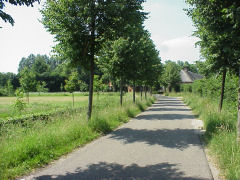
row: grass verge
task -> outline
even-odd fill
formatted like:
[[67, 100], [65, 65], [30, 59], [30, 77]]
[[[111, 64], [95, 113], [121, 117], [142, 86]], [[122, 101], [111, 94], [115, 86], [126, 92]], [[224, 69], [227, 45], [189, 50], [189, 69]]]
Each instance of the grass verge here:
[[226, 179], [233, 180], [240, 180], [240, 147], [236, 141], [236, 134], [237, 112], [237, 107], [232, 103], [225, 102], [221, 114], [218, 110], [218, 101], [213, 99], [205, 98], [189, 93], [182, 93], [180, 94], [169, 94], [174, 96], [178, 95], [183, 97], [186, 104], [190, 106], [195, 114], [199, 116], [204, 122], [204, 127], [206, 130], [204, 137], [207, 147], [210, 151], [210, 155], [216, 160], [221, 171], [221, 175], [223, 175]]
[[149, 99], [146, 101], [137, 101], [136, 105], [131, 102], [131, 97], [126, 95], [123, 108], [119, 106], [119, 97], [110, 98], [107, 96], [94, 104], [94, 110], [92, 118], [90, 122], [86, 121], [85, 111], [75, 113], [71, 113], [57, 116], [51, 118], [47, 121], [31, 121], [24, 124], [10, 124], [3, 129], [1, 129], [0, 136], [0, 180], [12, 179], [30, 172], [35, 168], [41, 167], [53, 160], [57, 159], [61, 156], [72, 151], [72, 150], [89, 142], [103, 134], [105, 134], [113, 130], [123, 123], [128, 121], [130, 117], [133, 117], [153, 103], [153, 98]]

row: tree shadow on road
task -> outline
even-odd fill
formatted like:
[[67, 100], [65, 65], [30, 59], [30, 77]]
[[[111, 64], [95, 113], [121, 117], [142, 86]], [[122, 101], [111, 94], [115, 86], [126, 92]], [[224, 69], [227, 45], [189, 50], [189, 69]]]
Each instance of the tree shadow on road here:
[[195, 118], [195, 116], [190, 114], [156, 114], [150, 113], [152, 114], [144, 114], [140, 115], [133, 119], [138, 120], [160, 120], [158, 121], [170, 120], [174, 121], [175, 120], [193, 119]]
[[170, 106], [176, 106], [176, 107], [180, 106], [185, 107], [186, 105], [182, 103], [177, 104], [173, 103], [156, 103], [151, 106], [153, 107], [159, 107], [163, 106], [161, 107]]
[[198, 136], [194, 134], [196, 133], [194, 129], [159, 129], [155, 130], [139, 129], [123, 128], [115, 131], [110, 134], [109, 133], [109, 138], [123, 141], [126, 144], [130, 143], [141, 142], [145, 143], [149, 145], [160, 145], [164, 147], [177, 149], [182, 150], [189, 147], [190, 145], [193, 146], [201, 146], [201, 144]]
[[191, 111], [191, 109], [181, 108], [173, 108], [159, 107], [152, 107], [147, 110], [148, 111]]
[[119, 165], [121, 164], [111, 163], [101, 162], [97, 164], [92, 164], [87, 167], [87, 169], [81, 169], [79, 168], [74, 171], [76, 172], [70, 172], [64, 175], [45, 175], [35, 178], [37, 180], [50, 180], [54, 179], [63, 180], [205, 180], [207, 179], [200, 178], [188, 177], [184, 177], [184, 172], [179, 171], [176, 164], [165, 163], [161, 163], [153, 165], [149, 165], [144, 167], [138, 166], [137, 164], [133, 164], [129, 166]]

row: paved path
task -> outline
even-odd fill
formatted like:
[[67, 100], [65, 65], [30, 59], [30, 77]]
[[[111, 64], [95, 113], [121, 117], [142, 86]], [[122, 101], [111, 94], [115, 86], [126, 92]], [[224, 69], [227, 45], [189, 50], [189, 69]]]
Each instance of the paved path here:
[[210, 180], [212, 177], [207, 161], [198, 136], [192, 125], [194, 118], [190, 111], [179, 99], [168, 97], [160, 96], [158, 101], [150, 108], [120, 128], [106, 136], [102, 137], [80, 149], [59, 160], [53, 164], [23, 179], [49, 180], [51, 179], [84, 180], [136, 180], [171, 180], [175, 179], [198, 180]]

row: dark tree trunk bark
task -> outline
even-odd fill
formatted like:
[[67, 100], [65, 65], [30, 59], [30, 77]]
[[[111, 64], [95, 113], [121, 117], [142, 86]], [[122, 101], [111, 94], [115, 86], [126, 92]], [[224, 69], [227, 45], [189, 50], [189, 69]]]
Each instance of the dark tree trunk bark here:
[[145, 93], [145, 101], [147, 98], [147, 87], [146, 86], [144, 87]]
[[135, 104], [135, 80], [133, 83], [133, 101]]
[[89, 96], [88, 109], [87, 116], [88, 120], [91, 119], [92, 110], [93, 94], [93, 87], [94, 71], [94, 60], [91, 60], [90, 76], [89, 92]]
[[95, 47], [95, 13], [94, 15], [95, 7], [95, 1], [93, 0], [92, 3], [91, 8], [92, 12], [91, 27], [91, 47], [90, 51], [91, 55], [90, 60], [90, 75], [89, 92], [89, 97], [88, 108], [87, 117], [89, 121], [91, 118], [92, 112], [93, 96], [93, 88], [94, 72], [94, 63]]
[[123, 101], [123, 81], [121, 77], [120, 84], [120, 104], [122, 107]]
[[141, 100], [142, 102], [143, 91], [143, 87], [141, 85]]
[[72, 103], [74, 109], [74, 93], [72, 91]]
[[224, 68], [222, 78], [222, 83], [221, 92], [221, 96], [219, 106], [219, 110], [221, 113], [223, 103], [224, 93], [225, 86], [226, 74], [226, 70], [227, 72], [226, 68]]
[[240, 66], [239, 68], [239, 82], [238, 97], [238, 118], [237, 133], [237, 142], [240, 143]]

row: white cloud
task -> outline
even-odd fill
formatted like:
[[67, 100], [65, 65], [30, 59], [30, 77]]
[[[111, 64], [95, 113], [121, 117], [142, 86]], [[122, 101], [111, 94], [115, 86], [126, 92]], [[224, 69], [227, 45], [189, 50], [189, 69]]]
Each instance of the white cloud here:
[[191, 36], [195, 29], [191, 20], [186, 14], [183, 9], [187, 8], [187, 4], [182, 0], [173, 0], [169, 1], [165, 0], [148, 0], [144, 5], [144, 10], [150, 12], [149, 16], [150, 18], [146, 20], [145, 24], [146, 28], [150, 31], [152, 40], [153, 40], [157, 48], [160, 52], [160, 55], [163, 61], [170, 59], [171, 60], [180, 60], [192, 62], [200, 59], [199, 48], [195, 48], [195, 43], [199, 40], [196, 38]]
[[158, 43], [158, 46], [157, 46], [160, 51], [160, 55], [163, 61], [170, 60], [176, 61], [179, 60], [193, 62], [199, 60], [200, 53], [199, 51], [199, 47], [195, 47], [195, 43], [200, 40], [199, 39], [195, 37], [191, 37], [183, 36], [185, 37], [181, 37], [168, 40]]

